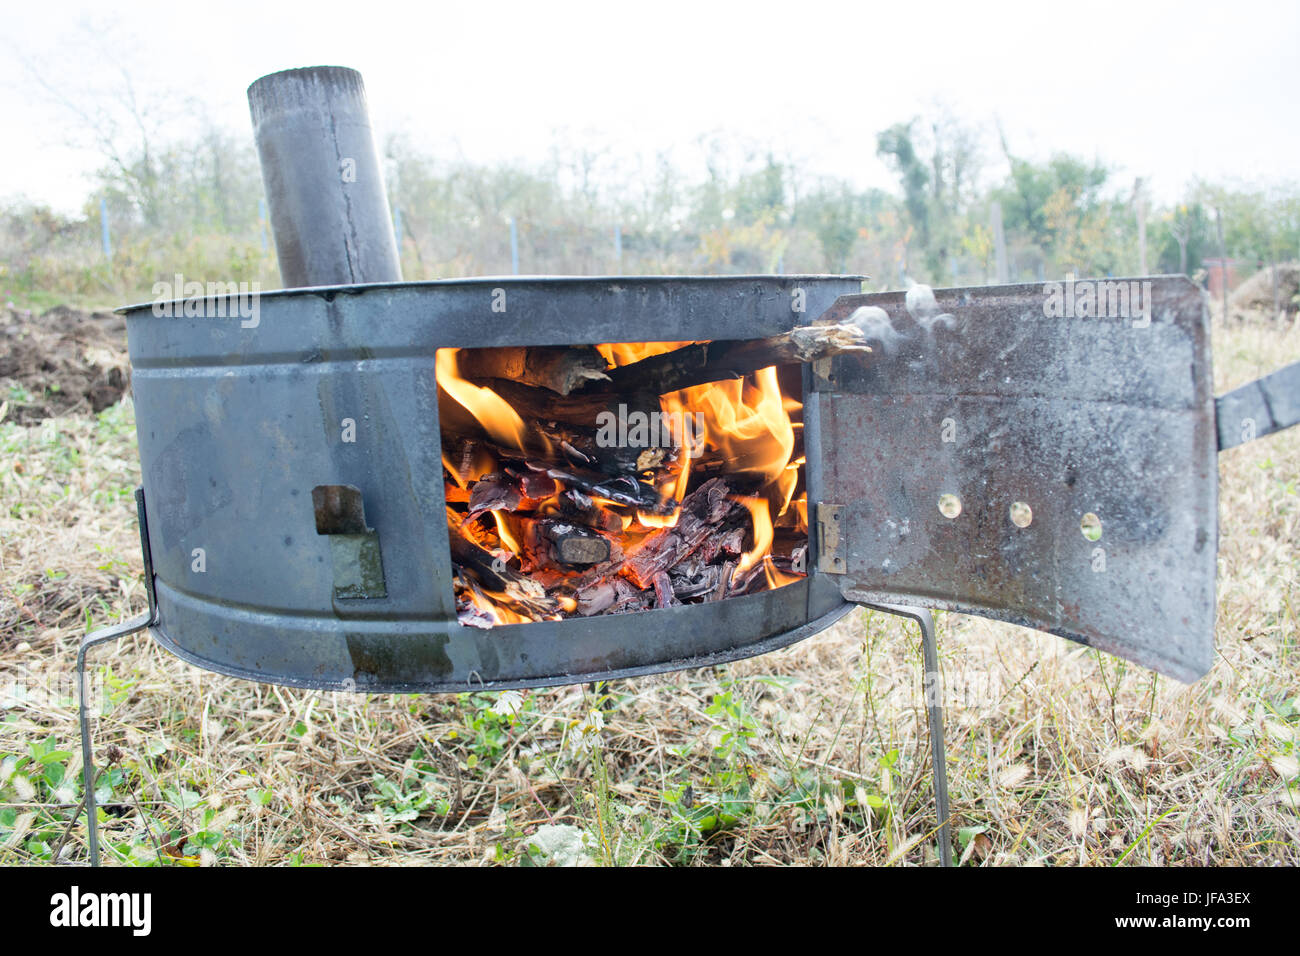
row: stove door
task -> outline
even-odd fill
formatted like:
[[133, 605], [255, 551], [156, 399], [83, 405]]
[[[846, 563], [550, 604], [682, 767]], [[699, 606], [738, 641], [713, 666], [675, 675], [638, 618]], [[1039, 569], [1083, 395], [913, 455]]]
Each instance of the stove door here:
[[947, 608], [1042, 629], [1110, 652], [1187, 682], [1204, 674], [1212, 664], [1217, 536], [1217, 447], [1206, 307], [1202, 291], [1182, 277], [973, 288], [841, 296], [819, 321], [856, 321], [866, 329], [876, 351], [866, 358], [844, 357], [818, 364], [809, 372], [805, 420], [819, 572], [838, 576], [842, 594], [851, 601]]

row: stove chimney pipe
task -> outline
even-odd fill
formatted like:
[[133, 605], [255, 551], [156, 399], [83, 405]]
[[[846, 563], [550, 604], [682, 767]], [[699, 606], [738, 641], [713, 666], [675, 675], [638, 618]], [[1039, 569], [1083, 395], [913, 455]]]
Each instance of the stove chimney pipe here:
[[401, 267], [380, 163], [373, 139], [362, 76], [356, 70], [340, 67], [313, 67], [272, 73], [253, 82], [247, 92], [281, 277], [285, 288], [401, 281]]

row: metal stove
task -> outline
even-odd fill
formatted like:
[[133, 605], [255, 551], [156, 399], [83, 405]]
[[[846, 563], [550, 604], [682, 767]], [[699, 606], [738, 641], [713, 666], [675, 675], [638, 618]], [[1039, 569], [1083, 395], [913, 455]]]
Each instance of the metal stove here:
[[[359, 74], [339, 68], [315, 68], [265, 76], [248, 91], [285, 290], [260, 295], [255, 321], [235, 300], [207, 300], [189, 317], [183, 303], [126, 307], [143, 486], [137, 496], [149, 611], [84, 639], [78, 663], [91, 645], [148, 627], [162, 645], [192, 664], [224, 674], [300, 687], [369, 692], [452, 692], [590, 682], [714, 664], [770, 651], [809, 637], [863, 603], [910, 616], [922, 624], [928, 670], [937, 670], [928, 607], [982, 615], [1059, 634], [1190, 682], [1206, 672], [1213, 660], [1218, 450], [1300, 420], [1300, 366], [1292, 366], [1216, 401], [1211, 384], [1208, 311], [1202, 291], [1182, 277], [974, 288], [862, 295], [858, 276], [496, 278], [403, 283]], [[710, 603], [627, 614], [476, 628], [457, 623], [443, 486], [435, 358], [438, 348], [756, 339], [831, 320], [859, 324], [875, 352], [820, 361], [804, 370], [803, 394], [811, 557], [807, 577], [781, 588]], [[930, 710], [943, 857], [948, 857], [938, 704]], [[92, 859], [97, 859], [90, 746], [82, 712]]]

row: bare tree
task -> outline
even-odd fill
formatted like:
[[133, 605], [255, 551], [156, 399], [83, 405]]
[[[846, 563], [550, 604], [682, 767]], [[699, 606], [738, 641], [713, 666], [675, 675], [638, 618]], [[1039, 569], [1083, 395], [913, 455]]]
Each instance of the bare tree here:
[[97, 151], [147, 225], [157, 225], [161, 220], [163, 198], [159, 193], [157, 148], [169, 123], [184, 113], [195, 114], [192, 102], [155, 86], [141, 87], [121, 51], [132, 47], [122, 39], [116, 22], [82, 23], [73, 36], [60, 39], [56, 52], [47, 51], [19, 53], [18, 58], [39, 95], [67, 119], [58, 125], [59, 135], [68, 146]]

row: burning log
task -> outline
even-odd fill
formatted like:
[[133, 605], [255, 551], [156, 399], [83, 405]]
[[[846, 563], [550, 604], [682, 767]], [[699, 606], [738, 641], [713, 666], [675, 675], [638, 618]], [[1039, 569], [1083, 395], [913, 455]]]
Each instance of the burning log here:
[[[449, 407], [441, 419], [459, 615], [464, 623], [479, 626], [522, 620], [618, 613], [720, 600], [787, 583], [802, 570], [807, 512], [791, 499], [802, 486], [802, 435], [790, 416], [798, 405], [783, 397], [798, 386], [797, 363], [848, 351], [868, 351], [853, 326], [801, 329], [765, 340], [691, 345], [610, 370], [609, 379], [566, 395], [537, 384], [492, 376], [521, 373], [514, 363], [530, 361], [523, 349], [490, 361], [467, 350], [461, 370], [479, 385], [440, 366]], [[755, 372], [752, 389], [727, 386], [683, 408], [662, 406], [658, 395]], [[722, 402], [731, 402], [739, 425], [731, 424]]]
[[710, 602], [725, 599], [731, 592], [731, 584], [736, 568], [736, 562], [728, 561], [721, 564], [717, 583], [713, 592], [705, 600]]
[[457, 353], [460, 375], [472, 379], [489, 378], [504, 379], [544, 388], [563, 397], [593, 382], [607, 380], [605, 359], [593, 348], [581, 347], [501, 347], [484, 349], [462, 349]]
[[578, 466], [590, 468], [612, 475], [638, 475], [657, 469], [674, 458], [673, 449], [662, 447], [640, 447], [602, 442], [596, 429], [555, 421], [532, 420], [530, 424], [534, 434], [541, 436], [552, 449], [558, 449], [568, 461]]
[[[491, 599], [480, 590], [471, 578], [465, 575], [456, 575], [459, 587], [457, 599], [457, 616], [460, 624], [486, 629], [490, 629], [499, 623], [494, 615], [486, 609], [491, 603]], [[472, 593], [480, 599], [476, 601], [469, 596]]]
[[459, 531], [460, 519], [456, 513], [448, 511], [449, 535], [452, 559], [462, 570], [472, 573], [487, 590], [498, 593], [538, 617], [554, 616], [559, 610], [559, 602], [547, 594], [543, 585], [512, 569], [507, 564], [463, 536]]
[[591, 497], [576, 489], [568, 489], [560, 495], [560, 514], [564, 518], [608, 534], [617, 534], [623, 531], [623, 522], [618, 514], [597, 504]]
[[505, 468], [506, 473], [516, 481], [523, 498], [530, 499], [534, 501], [541, 501], [556, 495], [559, 489], [558, 484], [553, 479], [546, 475], [526, 468], [521, 469]]
[[559, 569], [604, 564], [622, 559], [622, 549], [616, 542], [588, 528], [557, 519], [541, 519], [524, 522], [523, 548], [531, 569]]
[[653, 582], [653, 588], [655, 596], [655, 606], [659, 608], [667, 608], [682, 603], [676, 599], [670, 577], [667, 572], [661, 571], [654, 575]]
[[652, 586], [656, 575], [676, 565], [703, 545], [738, 505], [730, 499], [731, 491], [723, 478], [714, 478], [704, 483], [684, 499], [676, 526], [662, 529], [647, 537], [640, 548], [625, 561], [620, 572], [642, 589]]
[[760, 340], [725, 341], [696, 343], [609, 370], [606, 383], [589, 386], [587, 391], [595, 393], [649, 391], [662, 394], [707, 383], [736, 378], [772, 365], [808, 363], [846, 353], [869, 353], [865, 335], [856, 325], [846, 323], [802, 327]]
[[719, 565], [702, 565], [687, 571], [680, 571], [681, 564], [670, 572], [674, 595], [681, 601], [706, 597], [718, 590], [722, 569]]
[[[602, 498], [655, 514], [670, 514], [675, 508], [675, 502], [664, 500], [654, 485], [629, 474], [609, 474], [556, 458], [536, 457], [486, 441], [444, 434], [444, 449], [453, 462], [463, 461], [469, 453], [468, 448], [488, 449], [502, 466], [505, 476], [531, 474], [539, 480], [549, 479], [552, 483], [549, 493], [539, 497], [547, 497], [555, 493], [554, 482], [560, 482], [568, 489], [576, 489], [588, 496]], [[503, 480], [490, 475], [483, 479]], [[532, 498], [532, 494], [525, 493], [523, 497]]]
[[526, 448], [522, 451], [497, 444], [486, 438], [476, 423], [449, 422], [443, 429], [444, 436], [461, 442], [457, 455], [464, 455], [465, 443], [474, 443], [492, 452], [497, 459], [532, 459], [562, 465], [567, 464], [612, 476], [635, 476], [654, 471], [675, 460], [675, 450], [667, 447], [640, 447], [601, 442], [596, 430], [562, 422], [531, 419], [526, 421], [528, 427]]
[[495, 473], [484, 476], [475, 483], [470, 491], [468, 503], [469, 511], [467, 520], [471, 520], [490, 510], [516, 511], [519, 507], [522, 499], [521, 492], [511, 477], [503, 474]]
[[577, 613], [582, 616], [589, 616], [635, 610], [643, 610], [650, 607], [650, 600], [642, 592], [637, 590], [627, 581], [620, 577], [606, 577], [578, 591], [576, 598], [577, 602]]
[[478, 384], [490, 388], [514, 408], [527, 410], [527, 414], [537, 420], [563, 422], [585, 427], [593, 427], [603, 413], [617, 415], [622, 404], [627, 412], [640, 411], [649, 414], [660, 410], [658, 395], [653, 389], [637, 390], [619, 389], [617, 395], [606, 394], [607, 390], [589, 393], [585, 391], [563, 396], [546, 389], [498, 378], [478, 380]]
[[[506, 467], [503, 472], [495, 472], [484, 475], [474, 483], [467, 495], [468, 512], [465, 521], [473, 520], [488, 511], [502, 511], [511, 512], [532, 510], [541, 502], [557, 494], [558, 486], [555, 480], [544, 474], [522, 466], [518, 469]], [[455, 496], [449, 487], [447, 501], [451, 502]]]
[[700, 555], [704, 563], [712, 563], [720, 556], [732, 559], [739, 557], [743, 552], [743, 546], [746, 529], [742, 527], [736, 527], [724, 532], [720, 532], [712, 536], [700, 549]]
[[544, 462], [530, 460], [525, 462], [527, 466], [588, 495], [606, 499], [655, 514], [671, 514], [675, 507], [675, 502], [663, 500], [655, 488], [643, 482], [627, 476], [609, 476], [579, 468], [552, 465]]

